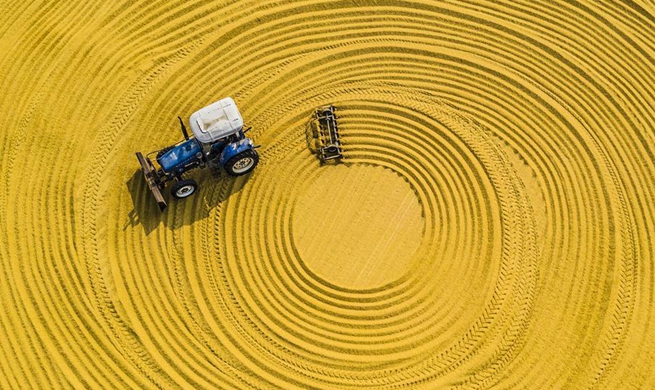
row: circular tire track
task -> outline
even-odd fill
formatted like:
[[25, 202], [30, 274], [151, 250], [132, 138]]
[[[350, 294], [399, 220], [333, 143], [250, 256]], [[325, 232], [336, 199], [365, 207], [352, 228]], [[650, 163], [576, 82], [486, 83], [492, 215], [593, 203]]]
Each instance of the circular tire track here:
[[[492, 388], [654, 388], [648, 362], [655, 358], [655, 325], [651, 317], [654, 292], [651, 233], [655, 228], [654, 78], [653, 7], [647, 1], [616, 3], [462, 1], [458, 2], [379, 1], [373, 5], [349, 1], [81, 4], [6, 3], [0, 41], [7, 50], [0, 56], [2, 121], [0, 171], [5, 184], [0, 193], [0, 270], [6, 282], [0, 286], [0, 388]], [[325, 170], [307, 148], [304, 131], [313, 109], [330, 102], [337, 106], [345, 153], [342, 169], [353, 177], [365, 174], [372, 184], [385, 177], [400, 178], [421, 209], [420, 234], [397, 276], [359, 287], [312, 268], [305, 243], [315, 235], [330, 235], [334, 217], [356, 214], [362, 198], [338, 181], [333, 192], [352, 194], [331, 204], [321, 229], [296, 217], [306, 209], [301, 200]], [[215, 180], [200, 172], [200, 193], [159, 215], [130, 156], [178, 141], [176, 118], [228, 94], [235, 97], [261, 148], [262, 163], [249, 178]], [[369, 259], [343, 257], [349, 265], [364, 261], [374, 271], [376, 246]], [[392, 226], [366, 227], [373, 236], [379, 227], [394, 238]], [[394, 216], [395, 230], [411, 222]], [[381, 184], [374, 195], [383, 200], [385, 187]]]

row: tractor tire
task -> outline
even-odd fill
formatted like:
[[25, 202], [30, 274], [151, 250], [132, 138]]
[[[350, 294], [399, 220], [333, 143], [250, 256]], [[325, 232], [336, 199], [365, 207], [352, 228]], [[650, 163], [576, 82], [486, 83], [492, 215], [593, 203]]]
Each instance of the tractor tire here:
[[224, 166], [224, 170], [231, 176], [240, 176], [248, 173], [252, 171], [257, 165], [259, 161], [259, 157], [256, 151], [252, 149], [240, 153], [234, 156], [228, 160]]
[[171, 189], [171, 194], [173, 198], [178, 199], [183, 199], [188, 197], [194, 194], [198, 190], [198, 185], [196, 181], [192, 179], [186, 179], [175, 183]]

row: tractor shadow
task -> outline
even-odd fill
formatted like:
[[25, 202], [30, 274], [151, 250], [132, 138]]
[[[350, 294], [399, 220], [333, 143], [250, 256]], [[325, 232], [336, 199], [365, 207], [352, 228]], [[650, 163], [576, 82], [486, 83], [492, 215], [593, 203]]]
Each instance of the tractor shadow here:
[[217, 178], [212, 177], [208, 172], [202, 172], [193, 176], [199, 184], [199, 191], [188, 199], [180, 200], [173, 199], [168, 191], [169, 187], [162, 192], [169, 206], [163, 213], [158, 207], [145, 181], [141, 170], [136, 170], [126, 183], [134, 207], [127, 215], [128, 220], [123, 230], [141, 225], [144, 229], [147, 236], [162, 224], [167, 227], [174, 230], [184, 226], [209, 217], [213, 209], [233, 195], [239, 192], [246, 184], [251, 174], [238, 177], [233, 177], [223, 174]]

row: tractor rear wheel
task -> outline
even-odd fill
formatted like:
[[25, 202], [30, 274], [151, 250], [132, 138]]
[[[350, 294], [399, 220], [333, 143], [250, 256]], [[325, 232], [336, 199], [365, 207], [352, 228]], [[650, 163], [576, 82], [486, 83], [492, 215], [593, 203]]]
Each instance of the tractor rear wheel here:
[[259, 157], [256, 151], [252, 149], [240, 153], [234, 156], [228, 160], [224, 166], [225, 171], [229, 174], [233, 176], [238, 176], [246, 174], [250, 172], [255, 168], [259, 161]]
[[175, 183], [171, 189], [171, 195], [176, 199], [181, 199], [186, 198], [192, 195], [197, 191], [198, 185], [196, 181], [192, 179], [186, 179]]

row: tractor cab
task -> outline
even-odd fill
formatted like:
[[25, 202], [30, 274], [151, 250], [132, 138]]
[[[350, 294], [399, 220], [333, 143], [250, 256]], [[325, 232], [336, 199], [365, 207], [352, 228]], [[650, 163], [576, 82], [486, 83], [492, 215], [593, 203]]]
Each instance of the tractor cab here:
[[[243, 131], [244, 121], [233, 99], [228, 97], [201, 109], [192, 114], [189, 120], [192, 132], [195, 138], [199, 143], [203, 151], [204, 156], [211, 170], [215, 175], [222, 168], [232, 175], [236, 176], [244, 174], [252, 170], [258, 161], [252, 140], [244, 135], [249, 129]], [[235, 159], [236, 156], [243, 156], [243, 159]], [[230, 163], [230, 161], [237, 162], [237, 165]]]
[[241, 132], [244, 124], [243, 119], [233, 99], [228, 97], [203, 108], [192, 114], [189, 121], [194, 136], [201, 144], [212, 144], [227, 138], [227, 137]]

